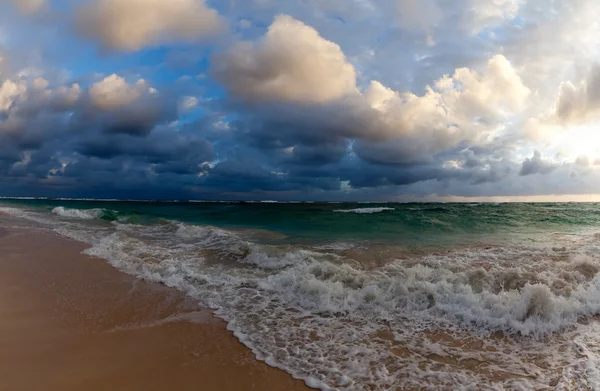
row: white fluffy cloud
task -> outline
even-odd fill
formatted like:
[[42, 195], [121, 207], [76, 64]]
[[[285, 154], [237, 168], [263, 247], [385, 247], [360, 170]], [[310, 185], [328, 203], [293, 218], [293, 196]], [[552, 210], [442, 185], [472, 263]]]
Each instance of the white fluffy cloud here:
[[116, 50], [135, 51], [150, 46], [154, 46], [175, 41], [194, 42], [220, 33], [224, 28], [224, 22], [215, 9], [208, 8], [203, 0], [94, 0], [81, 7], [77, 15], [77, 26], [82, 33], [99, 41], [104, 48]]
[[25, 96], [27, 89], [25, 83], [17, 81], [17, 82], [10, 80], [5, 80], [0, 86], [0, 112], [7, 111], [12, 107], [16, 100]]
[[362, 141], [356, 145], [357, 152], [371, 161], [390, 163], [404, 163], [421, 159], [426, 155], [430, 156], [457, 145], [459, 142], [468, 140], [472, 142], [489, 139], [498, 130], [502, 128], [510, 117], [520, 112], [530, 91], [523, 85], [522, 81], [506, 58], [499, 55], [490, 59], [484, 72], [479, 72], [466, 68], [457, 69], [453, 75], [445, 75], [437, 81], [434, 87], [427, 87], [425, 95], [418, 96], [410, 92], [398, 93], [382, 86], [379, 82], [373, 82], [364, 95], [367, 101], [379, 114], [370, 129], [385, 128], [380, 133], [388, 135], [384, 141]]
[[508, 116], [520, 110], [530, 92], [508, 60], [502, 55], [491, 57], [483, 73], [467, 68], [456, 69], [454, 73], [441, 78], [421, 96], [408, 92], [398, 92], [386, 87], [377, 81], [373, 81], [368, 89], [362, 93], [356, 87], [356, 72], [338, 45], [321, 37], [316, 30], [288, 16], [278, 16], [263, 39], [257, 43], [244, 42], [234, 46], [231, 50], [216, 57], [214, 72], [234, 96], [253, 101], [284, 101], [294, 103], [327, 103], [347, 96], [353, 108], [364, 103], [362, 109], [373, 108], [372, 116], [376, 116], [380, 125], [395, 129], [393, 133], [443, 127], [448, 128], [450, 123], [463, 128], [493, 127], [504, 122]]
[[331, 101], [356, 92], [356, 72], [338, 45], [321, 37], [315, 29], [289, 16], [281, 15], [276, 18], [262, 41], [257, 43], [245, 42], [238, 43], [229, 51], [215, 57], [214, 72], [232, 93], [247, 100], [261, 100], [274, 101], [281, 100], [293, 102], [320, 103]]
[[[0, 113], [4, 112], [10, 119], [15, 116], [30, 115], [34, 112], [41, 109], [65, 110], [71, 108], [78, 102], [81, 92], [79, 84], [75, 83], [70, 86], [61, 85], [51, 90], [49, 81], [41, 77], [31, 79], [23, 76], [19, 77], [8, 77], [3, 80], [0, 77]], [[0, 121], [0, 128], [3, 122]]]
[[144, 80], [140, 79], [134, 84], [130, 84], [123, 78], [115, 74], [113, 74], [90, 86], [89, 91], [89, 96], [91, 101], [95, 106], [105, 110], [109, 110], [133, 103], [143, 95], [152, 93], [154, 91]]

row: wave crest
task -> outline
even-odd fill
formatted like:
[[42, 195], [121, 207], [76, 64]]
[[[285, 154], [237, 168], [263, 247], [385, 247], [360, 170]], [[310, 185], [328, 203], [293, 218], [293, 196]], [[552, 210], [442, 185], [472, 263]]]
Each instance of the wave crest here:
[[78, 219], [87, 220], [91, 220], [100, 219], [104, 216], [107, 211], [104, 209], [97, 208], [93, 209], [75, 209], [67, 208], [60, 206], [53, 209], [52, 213], [62, 217]]
[[385, 207], [381, 207], [379, 208], [361, 208], [351, 209], [343, 210], [345, 209], [334, 210], [334, 212], [339, 213], [349, 213], [364, 214], [368, 214], [379, 213], [387, 211], [391, 211], [395, 210], [395, 208]]

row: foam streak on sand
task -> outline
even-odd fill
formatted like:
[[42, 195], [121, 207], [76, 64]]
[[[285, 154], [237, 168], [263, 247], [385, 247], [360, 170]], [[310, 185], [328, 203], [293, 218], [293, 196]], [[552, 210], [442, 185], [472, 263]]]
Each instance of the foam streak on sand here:
[[215, 310], [239, 340], [251, 349], [258, 358], [286, 371], [320, 389], [381, 390], [403, 388], [473, 388], [474, 383], [488, 389], [535, 389], [551, 387], [588, 387], [598, 376], [592, 369], [600, 359], [597, 324], [589, 319], [600, 313], [600, 283], [597, 239], [594, 235], [558, 238], [565, 246], [556, 249], [523, 245], [504, 245], [466, 248], [399, 259], [389, 259], [377, 268], [366, 268], [348, 256], [349, 247], [323, 246], [309, 250], [300, 246], [268, 245], [251, 242], [244, 234], [214, 227], [189, 225], [178, 222], [143, 226], [114, 222], [102, 227], [66, 220], [51, 222], [59, 233], [92, 245], [85, 253], [107, 260], [118, 269], [138, 277], [177, 288]]

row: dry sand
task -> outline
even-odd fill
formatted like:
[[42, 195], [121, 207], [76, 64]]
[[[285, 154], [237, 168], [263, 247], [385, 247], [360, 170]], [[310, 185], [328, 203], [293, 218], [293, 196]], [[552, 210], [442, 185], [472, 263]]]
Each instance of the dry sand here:
[[82, 255], [83, 245], [6, 216], [0, 215], [0, 391], [137, 390], [308, 390], [304, 383], [259, 361], [225, 329], [224, 323], [175, 290], [160, 285], [137, 280], [114, 269], [102, 260]]

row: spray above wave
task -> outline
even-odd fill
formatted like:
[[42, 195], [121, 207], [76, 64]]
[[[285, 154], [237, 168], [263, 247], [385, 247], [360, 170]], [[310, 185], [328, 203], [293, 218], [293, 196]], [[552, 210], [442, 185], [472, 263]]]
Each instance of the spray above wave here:
[[394, 208], [386, 207], [382, 207], [380, 208], [364, 208], [348, 209], [344, 209], [334, 210], [334, 212], [339, 213], [348, 213], [365, 214], [382, 213], [380, 212], [392, 211], [396, 209]]

